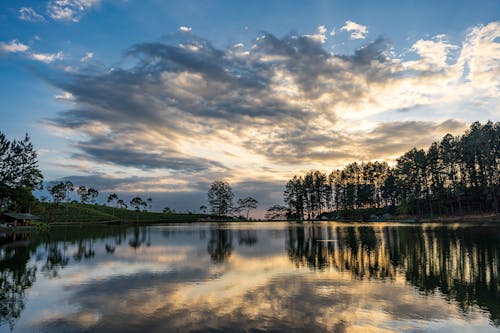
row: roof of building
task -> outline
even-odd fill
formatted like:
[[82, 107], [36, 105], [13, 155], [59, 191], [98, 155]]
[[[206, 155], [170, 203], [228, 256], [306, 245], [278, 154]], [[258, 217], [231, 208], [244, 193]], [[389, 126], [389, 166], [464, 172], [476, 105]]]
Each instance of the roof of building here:
[[9, 212], [5, 212], [1, 215], [4, 215], [13, 218], [17, 220], [38, 220], [41, 219], [37, 216], [27, 213], [19, 213]]

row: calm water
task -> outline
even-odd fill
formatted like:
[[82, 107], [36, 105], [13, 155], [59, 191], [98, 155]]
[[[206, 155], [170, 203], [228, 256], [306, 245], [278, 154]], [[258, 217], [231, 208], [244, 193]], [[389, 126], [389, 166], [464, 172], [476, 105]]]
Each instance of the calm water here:
[[19, 235], [0, 238], [0, 332], [33, 332], [291, 332], [499, 332], [500, 323], [500, 226], [468, 226], [375, 224], [350, 225], [335, 223], [295, 224], [281, 223], [238, 223], [137, 227], [62, 227], [52, 230], [51, 235]]

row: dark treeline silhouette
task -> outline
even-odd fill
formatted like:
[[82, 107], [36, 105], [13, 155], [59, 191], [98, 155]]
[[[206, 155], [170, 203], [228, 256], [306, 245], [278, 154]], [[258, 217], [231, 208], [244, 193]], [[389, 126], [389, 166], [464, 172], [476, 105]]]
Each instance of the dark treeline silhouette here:
[[396, 163], [392, 168], [385, 162], [352, 163], [339, 170], [334, 170], [329, 174], [319, 171], [309, 171], [303, 176], [295, 176], [286, 184], [284, 199], [288, 209], [287, 216], [291, 219], [313, 219], [325, 212], [335, 211], [341, 216], [350, 211], [361, 209], [391, 207], [398, 213], [420, 216], [451, 215], [470, 213], [478, 213], [499, 212], [498, 201], [500, 194], [500, 123], [488, 122], [484, 125], [475, 121], [464, 135], [455, 137], [448, 133], [440, 142], [435, 142], [426, 150], [413, 148], [397, 159]]
[[477, 227], [448, 228], [443, 226], [422, 228], [381, 226], [377, 227], [360, 226], [356, 227], [336, 227], [329, 225], [295, 225], [288, 228], [286, 246], [289, 258], [298, 267], [307, 267], [314, 270], [332, 270], [350, 274], [359, 279], [393, 279], [402, 274], [408, 282], [420, 291], [426, 294], [438, 291], [450, 298], [465, 312], [477, 305], [490, 313], [490, 318], [495, 325], [500, 325], [500, 264], [500, 248], [498, 244], [499, 235], [496, 227]]

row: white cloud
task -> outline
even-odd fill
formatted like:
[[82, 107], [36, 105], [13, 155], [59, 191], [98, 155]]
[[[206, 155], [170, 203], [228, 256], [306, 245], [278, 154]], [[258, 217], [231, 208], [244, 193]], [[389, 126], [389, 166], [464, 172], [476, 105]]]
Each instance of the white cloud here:
[[5, 53], [14, 53], [19, 52], [21, 53], [27, 51], [30, 47], [26, 45], [17, 41], [18, 40], [13, 40], [8, 43], [0, 42], [0, 52]]
[[317, 27], [317, 31], [315, 34], [305, 35], [303, 36], [313, 40], [319, 42], [323, 44], [327, 39], [326, 34], [327, 30], [325, 26], [323, 25], [321, 25]]
[[50, 17], [55, 20], [62, 21], [67, 21], [78, 22], [85, 13], [93, 6], [97, 5], [101, 0], [51, 0], [47, 5], [47, 10]]
[[500, 21], [489, 23], [487, 26], [481, 25], [475, 27], [469, 32], [465, 41], [462, 46], [461, 53], [456, 65], [469, 67], [465, 77], [470, 84], [475, 88], [479, 88], [486, 89], [499, 98], [500, 98], [500, 92], [498, 88], [500, 85], [500, 42], [497, 41], [500, 39]]
[[[415, 145], [423, 148], [446, 133], [458, 134], [463, 131], [463, 123], [476, 120], [499, 119], [500, 47], [496, 41], [500, 33], [500, 22], [470, 29], [461, 44], [453, 45], [440, 36], [417, 42], [411, 50], [417, 54], [417, 60], [400, 59], [391, 51], [391, 45], [383, 37], [366, 44], [352, 54], [338, 55], [328, 53], [320, 43], [312, 45], [306, 36], [288, 36], [281, 39], [269, 34], [260, 36], [247, 51], [239, 44], [223, 49], [205, 47], [196, 53], [196, 62], [179, 62], [174, 71], [170, 65], [177, 53], [164, 51], [176, 47], [180, 55], [189, 53], [190, 37], [181, 45], [157, 43], [134, 45], [130, 55], [138, 60], [136, 68], [105, 71], [99, 75], [70, 75], [71, 80], [62, 79], [54, 84], [63, 91], [71, 92], [76, 99], [74, 109], [60, 115], [52, 124], [69, 136], [84, 158], [119, 171], [126, 167], [130, 173], [146, 169], [165, 174], [165, 179], [179, 170], [189, 170], [185, 183], [203, 184], [222, 176], [233, 182], [251, 178], [286, 179], [291, 170], [336, 167], [353, 160], [392, 159]], [[125, 81], [123, 72], [133, 73]], [[328, 33], [322, 28], [318, 28], [317, 34]], [[217, 177], [207, 177], [208, 172]]]
[[343, 31], [351, 32], [350, 38], [353, 39], [363, 39], [365, 38], [367, 33], [368, 33], [368, 28], [365, 26], [349, 20], [347, 21], [346, 21], [344, 26], [339, 29]]
[[183, 32], [191, 32], [192, 30], [192, 28], [190, 27], [185, 26], [181, 26], [180, 28], [179, 26], [179, 30]]
[[25, 21], [36, 22], [41, 22], [45, 21], [45, 18], [41, 15], [36, 12], [33, 8], [29, 7], [23, 7], [19, 9], [19, 14], [18, 18]]
[[81, 62], [85, 62], [89, 61], [93, 58], [94, 54], [91, 52], [87, 52], [85, 56], [80, 59]]
[[73, 102], [75, 99], [74, 95], [72, 93], [68, 92], [64, 92], [64, 93], [60, 95], [56, 95], [55, 98], [57, 100], [69, 102]]
[[50, 54], [44, 53], [32, 53], [28, 56], [33, 60], [34, 60], [46, 63], [51, 63], [56, 60], [60, 60], [63, 59], [63, 54], [60, 50], [59, 52]]
[[447, 43], [444, 39], [444, 35], [439, 35], [430, 40], [425, 40], [421, 39], [414, 43], [410, 50], [417, 53], [420, 57], [418, 61], [411, 62], [407, 62], [406, 65], [411, 65], [412, 69], [424, 70], [428, 70], [437, 68], [441, 68], [446, 66], [446, 62], [448, 57], [449, 51], [454, 49], [458, 49], [458, 46]]

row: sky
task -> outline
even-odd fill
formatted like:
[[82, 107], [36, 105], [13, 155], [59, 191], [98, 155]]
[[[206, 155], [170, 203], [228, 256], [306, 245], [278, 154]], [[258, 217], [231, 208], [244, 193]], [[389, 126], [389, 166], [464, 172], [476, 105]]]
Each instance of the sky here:
[[446, 134], [461, 135], [473, 121], [500, 121], [500, 1], [259, 1], [61, 0], [17, 1], [0, 0], [0, 130], [13, 140], [29, 133], [39, 154], [39, 161], [46, 183], [69, 178], [76, 185], [93, 186], [103, 193], [116, 192], [125, 198], [135, 195], [153, 198], [153, 206], [157, 211], [166, 206], [182, 211], [196, 211], [205, 203], [210, 183], [218, 179], [230, 182], [237, 198], [249, 195], [259, 199], [261, 212], [273, 204], [281, 204], [284, 184], [291, 176], [313, 169], [329, 171], [354, 161], [386, 160], [390, 163], [412, 147], [425, 148]]

